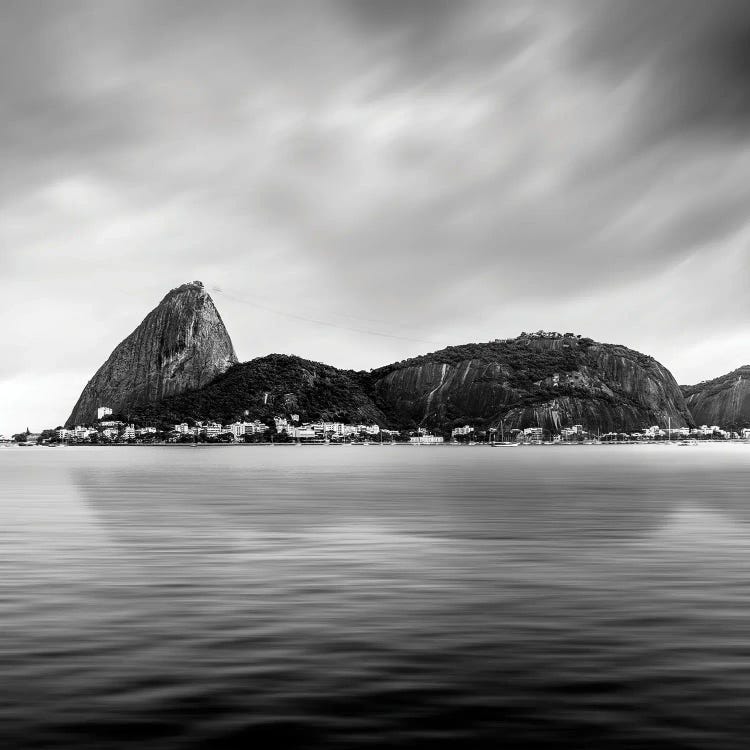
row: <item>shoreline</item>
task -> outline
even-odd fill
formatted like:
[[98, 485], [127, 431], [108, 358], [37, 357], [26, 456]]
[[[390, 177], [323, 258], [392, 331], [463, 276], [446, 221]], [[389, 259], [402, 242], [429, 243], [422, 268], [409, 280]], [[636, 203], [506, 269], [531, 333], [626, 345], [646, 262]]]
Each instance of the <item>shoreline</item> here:
[[0, 448], [146, 448], [154, 447], [201, 448], [222, 448], [325, 447], [394, 447], [427, 448], [555, 448], [610, 447], [614, 446], [623, 447], [646, 446], [651, 447], [686, 447], [740, 445], [750, 446], [750, 440], [711, 440], [688, 443], [673, 441], [594, 442], [514, 443], [477, 443], [472, 445], [453, 443], [430, 443], [418, 444], [398, 442], [382, 443], [377, 442], [365, 443], [325, 443], [321, 442], [257, 443], [173, 443], [167, 442], [98, 444], [84, 443], [30, 444], [2, 444]]

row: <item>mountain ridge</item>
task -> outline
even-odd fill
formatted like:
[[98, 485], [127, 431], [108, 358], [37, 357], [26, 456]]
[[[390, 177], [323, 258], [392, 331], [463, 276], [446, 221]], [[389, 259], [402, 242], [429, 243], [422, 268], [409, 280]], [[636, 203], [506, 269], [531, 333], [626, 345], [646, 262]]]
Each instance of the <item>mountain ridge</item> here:
[[679, 386], [667, 369], [653, 358], [620, 345], [604, 344], [570, 334], [524, 334], [514, 339], [453, 346], [369, 371], [345, 370], [291, 355], [272, 354], [235, 365], [202, 389], [196, 389], [139, 408], [133, 417], [163, 423], [211, 419], [230, 421], [247, 416], [269, 418], [275, 414], [299, 413], [300, 418], [351, 421], [375, 421], [384, 426], [413, 430], [419, 426], [442, 429], [467, 422], [489, 426], [504, 424], [508, 429], [540, 425], [553, 432], [578, 422], [593, 430], [633, 431], [648, 425], [671, 422], [674, 427], [691, 426], [693, 421]]

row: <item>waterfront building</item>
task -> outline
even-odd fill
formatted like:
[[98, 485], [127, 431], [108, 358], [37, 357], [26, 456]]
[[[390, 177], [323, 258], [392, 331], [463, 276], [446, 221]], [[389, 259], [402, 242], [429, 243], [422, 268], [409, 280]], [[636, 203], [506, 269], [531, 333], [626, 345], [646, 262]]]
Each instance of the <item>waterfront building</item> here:
[[221, 423], [209, 422], [202, 428], [201, 432], [207, 437], [216, 437], [224, 432], [228, 432], [230, 431], [227, 427], [226, 431], [222, 426]]
[[467, 424], [466, 426], [453, 428], [451, 434], [452, 437], [468, 435], [474, 432], [474, 427]]
[[313, 425], [303, 425], [298, 427], [291, 426], [287, 428], [287, 434], [294, 439], [309, 439], [314, 438], [319, 435]]
[[344, 435], [345, 429], [345, 424], [338, 422], [322, 422], [321, 425], [321, 429], [324, 434], [328, 435], [328, 434], [339, 437]]
[[543, 440], [543, 429], [539, 427], [530, 427], [524, 429], [523, 434], [526, 441], [534, 443], [541, 443]]
[[441, 436], [437, 436], [424, 432], [420, 432], [418, 435], [409, 437], [410, 444], [420, 445], [427, 444], [431, 445], [444, 443], [444, 438]]
[[236, 439], [241, 439], [246, 435], [250, 435], [264, 432], [268, 430], [268, 427], [257, 420], [253, 422], [236, 422], [230, 425], [227, 429], [232, 432], [232, 433]]
[[578, 424], [570, 427], [562, 428], [560, 432], [563, 440], [576, 440], [582, 438], [586, 433], [582, 425]]
[[135, 439], [136, 435], [136, 432], [133, 424], [129, 424], [125, 426], [125, 427], [122, 433], [122, 439], [127, 440], [131, 439]]
[[73, 432], [73, 436], [76, 440], [81, 441], [85, 441], [89, 439], [92, 434], [96, 434], [98, 432], [93, 428], [85, 426], [75, 426]]
[[187, 423], [174, 424], [174, 431], [180, 434], [189, 434], [191, 431]]
[[102, 431], [102, 435], [107, 439], [114, 440], [118, 438], [119, 433], [117, 429], [110, 427], [111, 428], [106, 428]]

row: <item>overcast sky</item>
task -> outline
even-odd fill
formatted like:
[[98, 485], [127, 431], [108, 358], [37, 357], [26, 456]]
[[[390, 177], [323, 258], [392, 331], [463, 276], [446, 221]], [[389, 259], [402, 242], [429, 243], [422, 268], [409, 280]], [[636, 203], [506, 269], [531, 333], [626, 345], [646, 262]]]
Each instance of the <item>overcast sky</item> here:
[[291, 353], [345, 367], [365, 369], [452, 344], [516, 335], [523, 330], [569, 330], [653, 354], [684, 384], [713, 377], [750, 361], [750, 2], [711, 0], [550, 0], [487, 3], [445, 0], [390, 0], [273, 2], [45, 2], [5, 0], [0, 7], [0, 310], [3, 355], [0, 361], [0, 434], [63, 423], [88, 378], [169, 289], [189, 280], [202, 279], [214, 297], [242, 361], [272, 352]]

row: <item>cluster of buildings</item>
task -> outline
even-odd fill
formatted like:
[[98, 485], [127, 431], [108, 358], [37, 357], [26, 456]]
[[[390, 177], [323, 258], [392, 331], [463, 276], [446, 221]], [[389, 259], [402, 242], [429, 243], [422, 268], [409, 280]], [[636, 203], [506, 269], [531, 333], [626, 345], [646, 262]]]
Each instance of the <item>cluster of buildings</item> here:
[[[711, 426], [705, 425], [695, 428], [663, 428], [657, 425], [644, 428], [638, 432], [625, 433], [611, 432], [601, 435], [592, 433], [586, 430], [583, 425], [578, 425], [562, 428], [558, 434], [553, 434], [540, 427], [528, 427], [521, 430], [515, 429], [510, 432], [514, 441], [532, 444], [540, 444], [544, 442], [571, 442], [597, 440], [627, 442], [694, 439], [701, 440], [713, 439], [718, 440], [743, 439], [750, 440], [750, 428], [745, 428], [737, 432], [725, 430], [715, 425]], [[466, 437], [472, 438], [476, 431], [472, 425], [453, 428], [450, 436], [454, 442]], [[488, 434], [497, 436], [497, 431], [491, 427]]]
[[[174, 424], [172, 430], [158, 430], [153, 426], [138, 426], [105, 418], [112, 415], [112, 410], [104, 405], [97, 409], [97, 427], [76, 425], [73, 429], [61, 428], [39, 434], [27, 433], [13, 436], [13, 441], [23, 445], [32, 445], [38, 442], [56, 442], [51, 437], [52, 432], [58, 442], [89, 443], [93, 442], [122, 443], [146, 439], [180, 443], [185, 440], [215, 440], [228, 442], [243, 441], [249, 436], [264, 436], [272, 430], [271, 425], [259, 421], [236, 421], [225, 425], [214, 421]], [[493, 427], [479, 430], [474, 426], [468, 424], [451, 429], [450, 442], [472, 442], [478, 433], [482, 442], [511, 438], [514, 442], [532, 444], [570, 442], [628, 442], [666, 440], [726, 440], [737, 439], [750, 440], [750, 428], [734, 431], [726, 430], [716, 425], [695, 427], [664, 428], [654, 425], [632, 433], [610, 432], [602, 435], [592, 433], [579, 424], [563, 428], [556, 434], [537, 426], [511, 430], [506, 436], [503, 431]], [[412, 445], [436, 445], [446, 443], [446, 438], [431, 433], [423, 427], [407, 433], [382, 428], [377, 424], [351, 424], [329, 421], [302, 423], [298, 414], [274, 417], [275, 434], [286, 440], [317, 442], [364, 441], [374, 438], [389, 442], [407, 440]], [[548, 336], [553, 334], [541, 331], [534, 335]], [[11, 441], [0, 436], [0, 443], [7, 443]]]
[[157, 433], [157, 428], [148, 426], [137, 428], [132, 424], [128, 424], [118, 421], [101, 421], [98, 428], [87, 426], [76, 426], [72, 429], [62, 428], [55, 430], [56, 438], [62, 442], [90, 442], [94, 436], [111, 441], [121, 441], [125, 442], [134, 439], [140, 438]]
[[684, 439], [750, 439], [750, 427], [737, 432], [725, 430], [716, 425], [710, 426], [705, 425], [695, 428], [682, 427], [665, 429], [655, 425], [644, 429], [640, 432], [626, 433], [609, 433], [601, 437], [611, 439], [615, 436], [631, 440]]
[[433, 435], [423, 428], [419, 428], [416, 432], [416, 434], [409, 437], [409, 443], [413, 445], [435, 445], [444, 443], [444, 437]]
[[210, 421], [205, 423], [199, 421], [192, 427], [185, 423], [175, 424], [173, 432], [180, 436], [187, 436], [213, 438], [223, 435], [230, 435], [235, 439], [241, 439], [246, 435], [262, 434], [269, 430], [269, 427], [258, 420], [251, 422], [239, 421], [226, 425], [216, 422]]
[[382, 434], [389, 437], [399, 434], [395, 431], [383, 430], [376, 424], [365, 424], [351, 425], [339, 422], [319, 422], [300, 424], [298, 415], [292, 414], [290, 418], [275, 417], [274, 420], [277, 433], [285, 433], [293, 439], [341, 439], [360, 435], [373, 437]]
[[[380, 436], [391, 438], [400, 434], [396, 431], [382, 429], [376, 424], [360, 424], [354, 425], [338, 422], [326, 422], [300, 423], [298, 414], [294, 414], [289, 417], [274, 417], [276, 433], [295, 440], [333, 440]], [[127, 442], [157, 435], [157, 428], [152, 426], [136, 427], [132, 424], [103, 419], [112, 413], [108, 407], [98, 407], [98, 427], [78, 426], [71, 429], [61, 428], [55, 430], [56, 439], [62, 442], [91, 442], [103, 439], [108, 442]], [[184, 422], [174, 425], [172, 430], [160, 436], [165, 440], [175, 442], [188, 438], [199, 439], [225, 439], [230, 442], [244, 440], [246, 436], [263, 435], [272, 429], [258, 419], [251, 421], [237, 421], [225, 425], [215, 421], [197, 422], [193, 425]]]

